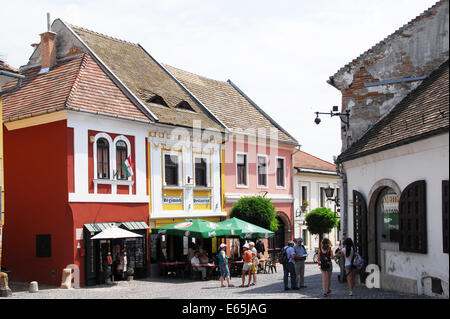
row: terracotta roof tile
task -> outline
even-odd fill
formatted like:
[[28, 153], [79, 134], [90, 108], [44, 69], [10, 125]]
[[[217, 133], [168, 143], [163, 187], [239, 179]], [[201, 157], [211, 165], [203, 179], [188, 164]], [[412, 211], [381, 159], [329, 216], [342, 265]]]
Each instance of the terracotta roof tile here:
[[229, 83], [215, 80], [204, 77], [166, 65], [164, 65], [169, 72], [174, 76], [222, 122], [230, 129], [234, 132], [252, 129], [257, 133], [260, 128], [265, 128], [268, 136], [270, 133], [270, 129], [275, 129], [279, 140], [297, 144], [297, 142], [276, 126], [256, 108]]
[[7, 64], [6, 62], [0, 59], [0, 70], [7, 71], [13, 73], [18, 73], [20, 72], [16, 69]]
[[327, 161], [321, 159], [303, 151], [300, 151], [294, 154], [294, 167], [297, 168], [301, 168], [318, 170], [334, 172], [336, 171], [336, 169], [335, 165]]
[[47, 73], [39, 74], [40, 66], [24, 69], [21, 74], [25, 75], [21, 88], [3, 97], [3, 121], [10, 121], [32, 115], [63, 109], [79, 109], [146, 121], [150, 120], [128, 100], [121, 91], [100, 68], [88, 53], [70, 58], [61, 60]]
[[[70, 26], [72, 29], [102, 61], [126, 86], [134, 95], [138, 97], [147, 108], [158, 117], [159, 122], [190, 127], [192, 127], [195, 120], [200, 120], [203, 128], [214, 128], [223, 131], [223, 127], [219, 126], [215, 120], [196, 104], [196, 103], [182, 87], [166, 72], [162, 66], [158, 63], [139, 45], [117, 39], [88, 30], [74, 26]], [[150, 97], [155, 94], [160, 95], [165, 100], [169, 107], [163, 107], [147, 102]], [[193, 108], [194, 112], [185, 111], [176, 109], [175, 106], [182, 101], [186, 101]]]
[[380, 120], [359, 139], [340, 155], [337, 159], [341, 162], [364, 156], [401, 145], [432, 136], [449, 130], [449, 61], [447, 60], [415, 89], [396, 105], [390, 113]]

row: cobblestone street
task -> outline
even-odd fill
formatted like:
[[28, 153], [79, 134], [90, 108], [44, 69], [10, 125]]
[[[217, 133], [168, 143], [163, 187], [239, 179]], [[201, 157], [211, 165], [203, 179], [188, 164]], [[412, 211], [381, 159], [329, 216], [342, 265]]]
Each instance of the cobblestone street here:
[[312, 263], [307, 263], [305, 273], [305, 283], [307, 287], [299, 290], [284, 291], [283, 280], [283, 272], [280, 264], [277, 268], [277, 273], [271, 274], [258, 274], [257, 282], [255, 286], [240, 288], [241, 278], [235, 277], [230, 280], [235, 287], [220, 288], [219, 280], [199, 281], [165, 278], [150, 278], [142, 280], [126, 281], [117, 282], [113, 285], [103, 285], [67, 290], [40, 285], [38, 293], [28, 293], [28, 284], [11, 282], [10, 287], [14, 295], [7, 299], [306, 299], [337, 299], [423, 299], [429, 297], [405, 294], [377, 289], [369, 289], [362, 285], [354, 287], [354, 296], [348, 296], [347, 284], [338, 282], [339, 267], [335, 264], [332, 279], [331, 294], [327, 297], [323, 297], [321, 291], [321, 275], [317, 265]]

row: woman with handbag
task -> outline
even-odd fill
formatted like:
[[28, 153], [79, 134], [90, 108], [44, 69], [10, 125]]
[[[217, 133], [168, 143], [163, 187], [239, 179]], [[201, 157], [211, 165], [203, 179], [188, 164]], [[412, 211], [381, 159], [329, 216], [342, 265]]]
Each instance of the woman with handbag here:
[[355, 255], [355, 251], [353, 242], [351, 238], [346, 238], [343, 243], [344, 247], [342, 248], [340, 252], [341, 256], [345, 257], [345, 270], [349, 292], [349, 296], [353, 296], [354, 279], [356, 271], [356, 267], [353, 264], [353, 259]]
[[325, 237], [322, 241], [321, 246], [319, 250], [318, 263], [322, 273], [322, 282], [323, 296], [325, 297], [331, 293], [330, 284], [331, 286], [331, 277], [333, 268], [332, 261], [334, 255], [332, 249], [330, 240]]

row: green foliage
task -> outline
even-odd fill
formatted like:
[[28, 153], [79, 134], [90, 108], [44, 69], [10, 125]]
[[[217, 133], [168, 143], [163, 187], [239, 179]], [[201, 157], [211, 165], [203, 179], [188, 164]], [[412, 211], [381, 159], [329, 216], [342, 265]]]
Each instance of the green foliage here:
[[234, 204], [230, 212], [230, 217], [233, 218], [235, 217], [240, 219], [254, 224], [272, 231], [276, 231], [278, 228], [278, 222], [276, 218], [276, 212], [275, 208], [271, 202], [270, 199], [259, 196], [255, 196], [253, 197], [245, 197], [241, 198], [238, 202]]
[[335, 217], [333, 212], [329, 209], [324, 207], [320, 207], [313, 210], [305, 216], [305, 220], [309, 231], [311, 234], [315, 234], [320, 235], [329, 233], [332, 229], [338, 226], [339, 218]]

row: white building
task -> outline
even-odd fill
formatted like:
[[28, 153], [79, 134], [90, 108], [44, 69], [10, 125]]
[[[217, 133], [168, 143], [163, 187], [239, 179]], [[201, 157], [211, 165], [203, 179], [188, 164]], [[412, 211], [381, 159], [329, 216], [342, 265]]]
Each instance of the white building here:
[[[311, 251], [319, 247], [319, 239], [318, 235], [314, 235], [309, 232], [305, 223], [305, 215], [315, 208], [324, 207], [329, 208], [339, 216], [339, 208], [334, 201], [327, 200], [324, 189], [328, 187], [335, 189], [334, 195], [339, 198], [338, 177], [335, 165], [329, 162], [325, 161], [303, 151], [298, 151], [294, 156], [294, 238], [302, 237], [306, 248]], [[327, 234], [323, 236], [329, 238], [334, 247], [339, 244], [339, 232], [337, 227]], [[302, 203], [306, 200], [310, 206], [302, 209]]]

